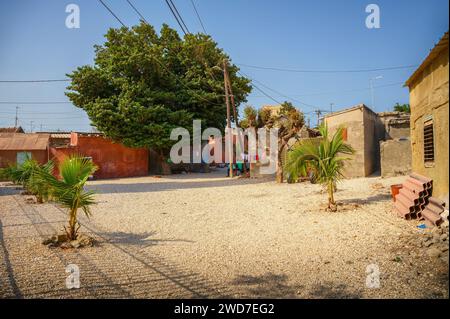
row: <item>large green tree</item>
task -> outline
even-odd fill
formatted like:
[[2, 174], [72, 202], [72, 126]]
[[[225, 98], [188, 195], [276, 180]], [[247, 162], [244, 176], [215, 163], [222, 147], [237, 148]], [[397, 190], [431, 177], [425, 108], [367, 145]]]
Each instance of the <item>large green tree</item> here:
[[[142, 23], [131, 28], [110, 29], [105, 36], [107, 40], [101, 45], [96, 45], [94, 65], [81, 66], [68, 75], [72, 80], [66, 94], [74, 105], [86, 111], [93, 125], [107, 136], [128, 146], [153, 148], [164, 156], [174, 142], [169, 139], [171, 130], [176, 127], [192, 128], [192, 119], [200, 119], [205, 127], [215, 127], [223, 130], [226, 124], [226, 107], [224, 102], [223, 59], [230, 59], [207, 34], [188, 34], [182, 39], [175, 30], [163, 25], [159, 35], [150, 24]], [[238, 68], [231, 63], [228, 68], [237, 105], [246, 101], [246, 97], [251, 90], [250, 80], [237, 75]]]

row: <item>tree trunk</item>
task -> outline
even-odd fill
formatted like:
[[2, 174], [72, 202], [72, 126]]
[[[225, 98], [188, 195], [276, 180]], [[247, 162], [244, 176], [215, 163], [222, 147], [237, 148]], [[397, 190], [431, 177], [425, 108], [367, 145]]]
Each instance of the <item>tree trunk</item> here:
[[328, 190], [328, 208], [329, 210], [334, 212], [337, 211], [337, 206], [334, 200], [334, 185], [333, 181], [329, 181], [327, 186]]
[[70, 211], [69, 227], [67, 231], [67, 235], [69, 240], [75, 240], [77, 237], [77, 227], [76, 229], [77, 221], [77, 211], [78, 210], [74, 209]]
[[278, 156], [277, 168], [276, 175], [276, 182], [279, 183], [283, 183], [284, 179], [284, 174], [280, 156]]
[[162, 151], [160, 151], [159, 154], [160, 173], [160, 174], [165, 175], [169, 175], [173, 172], [171, 172], [171, 168], [170, 166], [167, 162], [165, 157]]
[[283, 140], [279, 140], [279, 148], [277, 156], [277, 162], [276, 181], [278, 183], [283, 183], [284, 181], [284, 174], [282, 158], [283, 151], [285, 144]]

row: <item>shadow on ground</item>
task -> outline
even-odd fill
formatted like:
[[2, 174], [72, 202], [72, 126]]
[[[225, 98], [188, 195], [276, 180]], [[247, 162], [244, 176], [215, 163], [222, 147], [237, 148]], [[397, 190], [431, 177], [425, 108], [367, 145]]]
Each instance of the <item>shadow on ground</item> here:
[[246, 292], [245, 293], [248, 297], [269, 298], [293, 298], [297, 297], [297, 289], [287, 284], [288, 279], [287, 275], [283, 274], [275, 274], [270, 272], [260, 276], [239, 275], [235, 278], [232, 283], [233, 285], [243, 287]]
[[307, 288], [303, 285], [295, 286], [288, 284], [288, 276], [284, 274], [275, 274], [270, 272], [260, 276], [239, 275], [233, 280], [232, 284], [236, 286], [239, 290], [243, 288], [245, 297], [255, 298], [296, 298], [329, 299], [358, 299], [363, 297], [361, 291], [354, 291], [349, 289], [347, 285], [340, 283], [338, 284], [330, 282], [326, 282]]
[[174, 179], [173, 181], [164, 182], [134, 183], [108, 183], [106, 180], [105, 183], [98, 183], [89, 185], [88, 189], [92, 190], [98, 193], [134, 193], [157, 192], [174, 190], [185, 189], [205, 188], [218, 187], [223, 187], [244, 185], [266, 183], [268, 179], [222, 179], [212, 178], [209, 180], [195, 181], [183, 181]]
[[107, 238], [108, 242], [114, 244], [120, 244], [131, 245], [144, 246], [144, 247], [171, 242], [177, 242], [192, 243], [195, 241], [180, 239], [168, 239], [152, 238], [157, 232], [134, 233], [118, 232], [110, 232], [106, 233], [104, 232], [100, 234], [102, 237]]
[[344, 199], [337, 201], [340, 203], [348, 205], [355, 204], [360, 205], [364, 205], [369, 204], [373, 202], [384, 201], [392, 199], [390, 194], [382, 193], [381, 193], [376, 195], [364, 198], [360, 198]]
[[361, 291], [355, 291], [349, 290], [348, 286], [344, 284], [340, 283], [341, 284], [337, 284], [330, 282], [325, 282], [314, 286], [309, 292], [309, 297], [315, 299], [358, 299], [362, 298]]

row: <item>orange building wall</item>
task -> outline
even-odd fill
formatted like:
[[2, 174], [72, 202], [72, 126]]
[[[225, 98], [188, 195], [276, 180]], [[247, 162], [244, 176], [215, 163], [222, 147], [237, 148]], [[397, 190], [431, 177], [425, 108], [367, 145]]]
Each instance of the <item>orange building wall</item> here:
[[141, 148], [138, 149], [126, 147], [119, 143], [115, 143], [109, 139], [99, 136], [83, 136], [72, 132], [71, 145], [69, 148], [50, 148], [50, 157], [58, 163], [70, 154], [79, 154], [88, 157], [92, 157], [94, 163], [98, 166], [98, 170], [95, 172], [94, 177], [99, 179], [108, 178], [117, 178], [124, 177], [143, 176], [148, 174], [148, 150]]
[[[23, 152], [25, 151], [5, 150], [7, 151], [4, 150], [0, 151], [0, 168], [3, 168], [17, 163], [17, 153], [19, 152]], [[26, 151], [31, 153], [31, 158], [35, 160], [40, 164], [44, 164], [48, 161], [48, 157], [47, 150], [36, 150], [32, 151]]]

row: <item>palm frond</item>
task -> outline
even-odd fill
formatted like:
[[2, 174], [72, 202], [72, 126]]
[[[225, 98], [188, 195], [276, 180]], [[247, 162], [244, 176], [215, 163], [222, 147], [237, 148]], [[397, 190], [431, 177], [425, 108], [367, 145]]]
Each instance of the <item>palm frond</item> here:
[[329, 201], [333, 202], [333, 190], [337, 182], [344, 178], [343, 171], [346, 162], [352, 158], [344, 155], [352, 155], [356, 151], [349, 145], [343, 142], [343, 128], [339, 127], [330, 138], [327, 125], [323, 124], [319, 128], [322, 137], [314, 142], [308, 140], [297, 145], [289, 152], [287, 162], [285, 168], [288, 173], [295, 179], [301, 176], [306, 176], [308, 170], [314, 172], [316, 182], [323, 184], [329, 191]]

